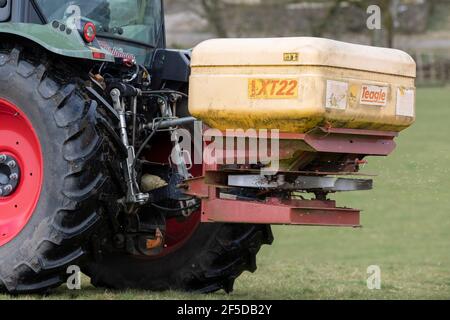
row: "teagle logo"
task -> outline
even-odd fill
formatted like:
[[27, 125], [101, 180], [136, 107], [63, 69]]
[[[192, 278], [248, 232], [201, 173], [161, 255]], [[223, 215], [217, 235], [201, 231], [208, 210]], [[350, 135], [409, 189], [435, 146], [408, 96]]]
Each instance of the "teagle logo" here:
[[388, 87], [384, 87], [369, 85], [363, 85], [362, 87], [361, 100], [361, 104], [372, 105], [377, 105], [386, 106], [387, 102], [388, 92]]

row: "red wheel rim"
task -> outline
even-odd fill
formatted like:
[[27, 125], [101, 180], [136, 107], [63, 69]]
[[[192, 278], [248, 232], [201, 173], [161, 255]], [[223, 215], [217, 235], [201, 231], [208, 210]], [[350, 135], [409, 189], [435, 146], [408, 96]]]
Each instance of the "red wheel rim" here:
[[[201, 210], [198, 210], [188, 217], [182, 220], [178, 220], [174, 218], [168, 220], [166, 226], [166, 232], [165, 236], [166, 240], [164, 249], [161, 255], [157, 256], [158, 257], [164, 256], [174, 252], [183, 246], [192, 236], [195, 232], [199, 226], [201, 221]], [[196, 177], [200, 176], [202, 172], [202, 165], [196, 165], [191, 169], [191, 174]]]
[[[168, 219], [166, 223], [165, 240], [164, 248], [161, 254], [146, 259], [158, 259], [174, 252], [182, 247], [192, 236], [200, 225], [201, 219], [201, 211], [199, 210], [183, 220], [179, 220], [175, 218]], [[148, 155], [147, 160], [157, 163], [164, 163], [171, 153], [172, 149], [171, 144], [162, 139], [156, 142], [161, 146], [158, 153], [152, 153]], [[194, 165], [190, 172], [195, 177], [201, 176], [203, 171], [203, 165]]]
[[43, 176], [43, 164], [42, 153], [40, 143], [35, 131], [30, 121], [24, 113], [17, 106], [10, 102], [0, 98], [0, 155], [2, 154], [15, 159], [20, 169], [20, 180], [16, 188], [10, 195], [6, 196], [0, 197], [0, 246], [3, 246], [12, 240], [21, 232], [28, 222], [33, 214], [37, 205], [41, 191]]
[[201, 218], [200, 211], [197, 211], [189, 217], [182, 221], [178, 221], [177, 219], [171, 219], [167, 221], [166, 230], [166, 241], [164, 250], [162, 254], [165, 255], [170, 253], [176, 250], [184, 245], [191, 237], [195, 231], [198, 227], [200, 223]]

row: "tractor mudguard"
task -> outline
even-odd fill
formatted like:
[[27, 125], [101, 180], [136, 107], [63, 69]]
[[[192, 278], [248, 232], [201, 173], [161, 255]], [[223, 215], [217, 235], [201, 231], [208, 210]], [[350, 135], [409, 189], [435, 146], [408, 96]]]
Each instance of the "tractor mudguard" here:
[[0, 23], [0, 38], [7, 34], [14, 35], [25, 38], [41, 46], [49, 51], [62, 56], [98, 61], [111, 62], [115, 61], [114, 56], [101, 48], [96, 40], [90, 44], [86, 44], [78, 31], [68, 28], [63, 22], [53, 21], [52, 23], [45, 25], [17, 23]]

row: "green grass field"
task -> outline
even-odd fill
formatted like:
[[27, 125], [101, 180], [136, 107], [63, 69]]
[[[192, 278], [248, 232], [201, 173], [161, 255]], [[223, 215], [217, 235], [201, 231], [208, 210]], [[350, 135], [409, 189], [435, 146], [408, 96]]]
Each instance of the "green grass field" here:
[[[338, 203], [363, 209], [363, 229], [348, 229], [293, 227], [274, 227], [276, 241], [272, 247], [264, 247], [259, 256], [259, 270], [254, 274], [247, 273], [237, 280], [234, 294], [192, 295], [171, 292], [161, 293], [137, 292], [113, 292], [94, 289], [85, 278], [84, 291], [70, 292], [61, 287], [55, 294], [43, 299], [450, 299], [450, 88], [419, 89], [418, 96], [418, 120], [414, 127], [403, 133], [398, 141], [398, 150], [388, 158], [372, 158], [365, 171], [378, 173], [374, 191], [338, 195]], [[366, 281], [367, 277], [366, 270], [369, 265], [380, 265], [382, 272], [382, 290], [367, 290]], [[44, 297], [31, 296], [21, 298], [40, 299]], [[10, 299], [6, 295], [0, 299]]]

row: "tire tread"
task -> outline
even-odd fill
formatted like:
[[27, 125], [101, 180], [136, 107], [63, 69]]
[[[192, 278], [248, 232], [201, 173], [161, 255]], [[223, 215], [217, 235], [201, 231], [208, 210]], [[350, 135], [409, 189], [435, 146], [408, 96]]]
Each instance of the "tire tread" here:
[[[16, 47], [9, 51], [8, 63], [16, 66], [16, 73], [23, 78], [28, 79], [29, 83], [36, 86], [36, 92], [44, 100], [49, 101], [49, 113], [65, 139], [61, 158], [68, 170], [71, 181], [68, 185], [70, 189], [64, 188], [61, 192], [65, 198], [62, 205], [49, 215], [48, 221], [42, 221], [28, 243], [13, 255], [15, 261], [12, 268], [0, 267], [0, 291], [5, 291], [12, 294], [45, 292], [62, 284], [67, 277], [65, 268], [80, 261], [88, 253], [85, 249], [94, 230], [99, 226], [101, 219], [98, 208], [102, 187], [108, 179], [107, 167], [103, 167], [89, 183], [83, 185], [81, 180], [90, 177], [89, 172], [92, 168], [91, 164], [101, 162], [107, 149], [103, 147], [105, 139], [96, 127], [97, 102], [86, 98], [80, 80], [63, 80], [54, 78], [50, 76], [47, 59], [44, 53], [40, 63], [32, 63], [33, 59], [26, 50]], [[78, 220], [77, 224], [70, 227], [62, 225], [66, 219], [70, 221]], [[73, 117], [74, 113], [79, 113], [79, 117]], [[74, 107], [83, 108], [75, 111]], [[67, 175], [61, 179], [68, 179]]]

